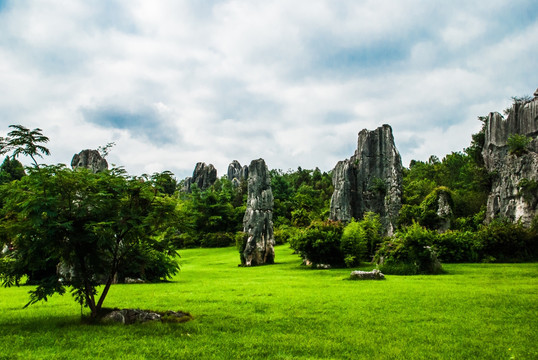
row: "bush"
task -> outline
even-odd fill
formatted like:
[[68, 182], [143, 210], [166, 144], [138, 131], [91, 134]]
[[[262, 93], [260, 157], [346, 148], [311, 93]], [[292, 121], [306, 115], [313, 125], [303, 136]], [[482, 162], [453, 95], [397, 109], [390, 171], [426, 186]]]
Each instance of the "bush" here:
[[140, 278], [149, 282], [155, 282], [164, 281], [170, 278], [178, 272], [179, 266], [175, 258], [165, 254], [165, 253], [149, 249], [142, 249], [137, 247], [137, 248], [132, 249], [128, 255], [129, 262], [126, 262], [124, 266], [118, 270], [118, 279], [123, 282], [126, 277], [135, 278]]
[[208, 233], [204, 235], [201, 241], [201, 247], [210, 248], [225, 247], [233, 245], [236, 241], [235, 234], [231, 233], [222, 233]]
[[527, 146], [532, 142], [532, 138], [528, 137], [524, 135], [517, 134], [513, 134], [508, 138], [507, 142], [507, 146], [508, 144], [510, 154], [513, 154], [519, 157], [520, 156], [526, 153], [527, 153]]
[[299, 230], [300, 229], [286, 225], [281, 225], [281, 226], [275, 229], [274, 230], [274, 235], [275, 245], [281, 245], [290, 242], [290, 238], [291, 239], [296, 235]]
[[343, 230], [340, 247], [344, 257], [344, 262], [347, 267], [351, 267], [359, 265], [361, 261], [365, 259], [367, 255], [367, 237], [366, 232], [363, 228], [360, 223], [352, 219], [350, 223], [347, 224]]
[[375, 253], [377, 247], [381, 242], [381, 224], [379, 220], [379, 215], [369, 212], [364, 215], [364, 219], [358, 222], [353, 219], [344, 228], [341, 241], [341, 248], [346, 266], [351, 267], [359, 265], [361, 261], [366, 261], [370, 262]]
[[341, 222], [329, 221], [322, 222], [316, 221], [303, 231], [299, 232], [294, 240], [295, 251], [296, 249], [304, 259], [308, 259], [314, 266], [320, 264], [328, 264], [332, 266], [344, 266], [344, 257], [340, 246], [343, 229], [343, 225]]
[[441, 234], [436, 234], [433, 239], [433, 243], [438, 257], [440, 261], [451, 263], [472, 262], [476, 262], [480, 261], [482, 245], [474, 232], [468, 231], [448, 231]]
[[382, 244], [376, 255], [375, 259], [382, 272], [388, 274], [414, 275], [415, 274], [436, 274], [442, 272], [442, 268], [432, 247], [436, 232], [423, 228], [419, 224], [415, 223], [402, 231], [397, 232], [394, 237]]
[[505, 221], [499, 221], [497, 220], [482, 228], [476, 234], [480, 247], [480, 260], [488, 259], [499, 262], [510, 262], [533, 261], [538, 260], [538, 231], [534, 227], [526, 228], [519, 223], [515, 224]]

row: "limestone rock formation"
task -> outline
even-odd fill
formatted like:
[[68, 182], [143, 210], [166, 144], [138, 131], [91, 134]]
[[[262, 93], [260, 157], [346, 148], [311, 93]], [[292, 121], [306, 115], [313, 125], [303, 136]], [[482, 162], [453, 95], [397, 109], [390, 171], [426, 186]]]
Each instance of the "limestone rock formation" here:
[[[491, 190], [487, 200], [486, 222], [490, 222], [493, 218], [500, 218], [507, 219], [513, 222], [520, 221], [526, 226], [530, 225], [534, 217], [538, 215], [538, 194], [536, 194], [536, 185], [538, 181], [538, 89], [533, 100], [528, 101], [515, 101], [506, 120], [498, 113], [490, 113], [485, 123], [485, 142], [482, 153], [487, 170], [494, 174]], [[510, 136], [516, 134], [523, 135], [532, 139], [524, 154], [512, 154], [507, 143]]]
[[241, 165], [237, 160], [233, 160], [230, 164], [228, 168], [227, 175], [228, 180], [231, 181], [234, 186], [237, 187], [240, 185], [241, 181], [246, 181], [248, 178], [248, 166], [244, 165], [246, 166], [241, 167]]
[[244, 231], [246, 235], [246, 242], [244, 250], [241, 255], [241, 263], [246, 266], [250, 266], [274, 263], [274, 248], [273, 225], [272, 219], [273, 211], [273, 196], [271, 188], [271, 181], [268, 169], [263, 159], [257, 159], [252, 161], [248, 169], [248, 189], [247, 208], [243, 220]]
[[192, 177], [186, 177], [184, 184], [183, 191], [187, 192], [191, 192], [191, 188], [192, 184], [196, 184], [200, 190], [204, 190], [208, 188], [214, 184], [217, 179], [217, 171], [212, 164], [207, 165], [203, 162], [198, 162], [195, 167]]
[[74, 155], [71, 162], [71, 166], [73, 169], [82, 168], [86, 168], [90, 169], [94, 173], [96, 173], [108, 169], [108, 165], [107, 161], [103, 158], [97, 150], [86, 149], [77, 154]]
[[402, 185], [402, 167], [400, 155], [395, 145], [391, 126], [384, 125], [371, 132], [365, 129], [360, 132], [358, 138], [358, 145], [354, 155], [348, 160], [340, 161], [336, 166], [333, 172], [333, 178], [334, 192], [331, 199], [331, 207], [330, 220], [349, 221], [352, 217], [361, 220], [365, 212], [372, 212], [380, 214], [385, 234], [392, 235], [394, 231], [398, 214], [401, 207]]
[[439, 221], [438, 231], [443, 233], [450, 229], [452, 216], [453, 216], [452, 205], [451, 207], [452, 200], [449, 193], [445, 191], [441, 191], [438, 193], [437, 206], [437, 211], [436, 213], [439, 218], [440, 222]]

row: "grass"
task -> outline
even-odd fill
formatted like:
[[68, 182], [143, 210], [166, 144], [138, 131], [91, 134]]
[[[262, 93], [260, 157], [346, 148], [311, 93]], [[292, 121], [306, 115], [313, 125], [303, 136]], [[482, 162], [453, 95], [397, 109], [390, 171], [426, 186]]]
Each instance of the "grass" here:
[[239, 256], [234, 248], [185, 250], [181, 252], [182, 271], [171, 283], [114, 285], [104, 304], [109, 307], [188, 311], [196, 318], [184, 324], [94, 325], [80, 322], [80, 308], [69, 295], [53, 297], [48, 301], [22, 309], [28, 298], [28, 287], [0, 289], [0, 359], [144, 359], [149, 358], [172, 359], [425, 359], [538, 359], [538, 264], [445, 264], [448, 274], [435, 276], [387, 276], [387, 281], [343, 281], [350, 274], [350, 269], [309, 270], [300, 265], [300, 259], [283, 245], [276, 248], [276, 265], [251, 268], [237, 267]]

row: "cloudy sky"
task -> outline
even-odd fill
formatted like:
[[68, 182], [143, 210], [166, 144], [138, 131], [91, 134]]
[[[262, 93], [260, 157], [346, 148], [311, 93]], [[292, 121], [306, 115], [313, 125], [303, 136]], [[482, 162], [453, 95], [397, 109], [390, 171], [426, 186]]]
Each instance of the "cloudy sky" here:
[[373, 129], [386, 123], [391, 125], [405, 167], [411, 159], [426, 160], [433, 154], [439, 156], [464, 149], [481, 126], [477, 116], [505, 109], [511, 102], [511, 96], [532, 95], [538, 85], [538, 7], [535, 0], [444, 1], [280, 0], [171, 0], [153, 1], [131, 0], [0, 0], [0, 136], [5, 136], [11, 123], [41, 129], [49, 138], [52, 155], [43, 162], [69, 164], [73, 155], [81, 150], [116, 142], [107, 160], [136, 175], [170, 169], [179, 179], [191, 174], [197, 161], [213, 163], [222, 176], [234, 158], [247, 165], [252, 159], [263, 157], [271, 169], [319, 168], [325, 171], [332, 169], [337, 161], [350, 157], [356, 148], [357, 134], [362, 128]]

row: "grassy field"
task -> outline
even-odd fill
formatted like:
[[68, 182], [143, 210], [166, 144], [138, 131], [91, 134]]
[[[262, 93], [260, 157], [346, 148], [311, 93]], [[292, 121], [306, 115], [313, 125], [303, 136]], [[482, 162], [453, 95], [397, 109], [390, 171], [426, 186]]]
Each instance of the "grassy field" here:
[[26, 309], [22, 309], [28, 298], [28, 287], [0, 289], [0, 359], [247, 359], [514, 359], [538, 359], [538, 264], [480, 264], [444, 265], [449, 274], [436, 276], [388, 276], [386, 281], [344, 281], [351, 270], [309, 270], [300, 265], [300, 259], [284, 246], [276, 248], [276, 265], [253, 268], [238, 268], [239, 256], [234, 248], [185, 250], [181, 252], [182, 270], [172, 282], [161, 284], [114, 285], [104, 305], [110, 307], [189, 311], [196, 319], [185, 324], [92, 325], [81, 323], [80, 308], [69, 295], [55, 297]]

